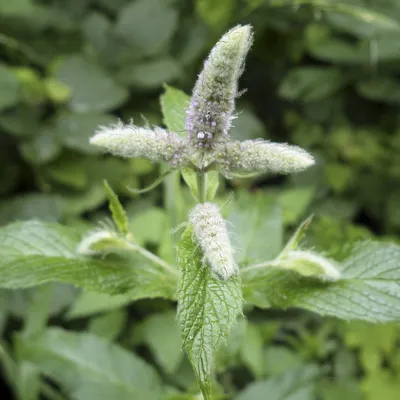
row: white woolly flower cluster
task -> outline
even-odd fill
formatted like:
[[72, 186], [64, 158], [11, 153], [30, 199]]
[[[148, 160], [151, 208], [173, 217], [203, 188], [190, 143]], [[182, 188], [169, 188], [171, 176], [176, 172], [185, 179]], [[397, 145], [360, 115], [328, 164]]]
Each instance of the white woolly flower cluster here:
[[198, 149], [211, 150], [216, 143], [226, 140], [231, 124], [238, 88], [238, 80], [243, 70], [245, 57], [252, 43], [252, 29], [250, 25], [242, 26], [238, 25], [226, 33], [213, 48], [195, 85], [189, 107], [187, 111], [186, 128], [190, 140]]
[[77, 253], [87, 256], [91, 256], [98, 255], [103, 253], [105, 249], [121, 247], [121, 241], [116, 232], [101, 229], [90, 232], [82, 239], [77, 248]]
[[211, 269], [215, 275], [224, 280], [227, 280], [238, 272], [237, 266], [234, 260], [232, 247], [230, 242], [226, 224], [220, 213], [219, 208], [215, 205], [211, 203], [201, 203], [196, 206], [190, 211], [189, 220], [193, 227], [195, 237], [201, 248], [204, 255], [204, 262], [209, 264]]
[[289, 269], [295, 271], [303, 276], [312, 277], [325, 281], [329, 281], [333, 282], [340, 279], [340, 272], [334, 262], [314, 252], [305, 250], [293, 250], [295, 251], [290, 251], [283, 256], [278, 258], [277, 263], [278, 266], [285, 269]]
[[128, 125], [117, 124], [109, 127], [100, 127], [94, 136], [90, 139], [90, 143], [100, 147], [114, 155], [128, 158], [143, 157], [148, 159], [153, 162], [165, 162], [169, 163], [171, 167], [181, 167], [188, 162], [185, 140], [180, 137], [176, 134], [157, 127], [150, 129], [136, 126], [132, 124]]
[[233, 173], [251, 173], [276, 172], [285, 174], [302, 171], [314, 164], [314, 158], [306, 151], [299, 147], [290, 145], [261, 140], [248, 140], [243, 142], [237, 141], [229, 141], [219, 154], [218, 158], [218, 162], [222, 168]]

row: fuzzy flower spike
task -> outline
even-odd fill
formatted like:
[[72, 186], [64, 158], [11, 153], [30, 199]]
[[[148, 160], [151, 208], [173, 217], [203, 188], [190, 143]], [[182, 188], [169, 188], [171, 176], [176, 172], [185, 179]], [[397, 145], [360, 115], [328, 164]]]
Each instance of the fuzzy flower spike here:
[[239, 25], [228, 31], [213, 48], [199, 76], [194, 88], [190, 104], [187, 111], [186, 128], [191, 145], [195, 148], [207, 151], [212, 150], [217, 143], [226, 141], [233, 116], [238, 89], [238, 80], [243, 71], [245, 57], [252, 43], [252, 29], [249, 25], [243, 26]]
[[128, 125], [119, 124], [107, 127], [103, 126], [99, 128], [94, 136], [90, 139], [90, 143], [97, 146], [114, 155], [127, 158], [134, 158], [141, 157], [146, 158], [153, 162], [166, 162], [173, 168], [178, 168], [184, 166], [188, 161], [185, 140], [180, 137], [176, 134], [157, 127], [151, 129], [143, 127], [139, 127], [132, 124]]

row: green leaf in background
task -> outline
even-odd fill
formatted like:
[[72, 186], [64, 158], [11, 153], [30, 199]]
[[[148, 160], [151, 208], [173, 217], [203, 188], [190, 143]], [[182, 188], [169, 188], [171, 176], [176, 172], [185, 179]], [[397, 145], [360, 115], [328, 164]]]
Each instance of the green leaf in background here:
[[337, 282], [325, 283], [317, 280], [301, 278], [295, 274], [282, 272], [270, 267], [266, 267], [243, 270], [244, 289], [245, 299], [251, 303], [263, 308], [268, 307], [275, 307], [284, 308], [293, 307], [304, 308], [322, 315], [328, 315], [348, 320], [364, 320], [372, 322], [387, 322], [400, 320], [400, 294], [398, 290], [400, 279], [400, 270], [398, 266], [400, 262], [400, 246], [394, 244], [366, 241], [347, 249], [348, 255], [339, 266], [342, 277]]
[[110, 115], [94, 113], [90, 113], [66, 112], [68, 113], [63, 113], [56, 118], [54, 129], [61, 143], [67, 148], [88, 154], [101, 154], [103, 151], [95, 146], [90, 145], [89, 140], [99, 126], [106, 126], [117, 122], [116, 118]]
[[158, 54], [167, 47], [177, 28], [178, 11], [173, 7], [172, 2], [163, 0], [139, 0], [130, 3], [119, 12], [115, 30], [119, 37], [132, 45], [134, 50], [145, 56], [150, 56]]
[[128, 295], [113, 295], [86, 290], [81, 293], [69, 310], [67, 314], [68, 319], [82, 318], [96, 314], [111, 311], [122, 307], [133, 301]]
[[129, 233], [129, 229], [127, 216], [125, 211], [123, 207], [119, 201], [118, 197], [109, 185], [107, 181], [104, 181], [104, 185], [109, 201], [109, 208], [112, 214], [113, 220], [116, 226], [122, 235], [126, 235]]
[[142, 324], [144, 342], [148, 345], [158, 363], [166, 373], [171, 374], [175, 373], [183, 359], [184, 355], [182, 348], [182, 343], [178, 327], [176, 321], [176, 316], [175, 312], [167, 312], [154, 314], [145, 319], [143, 326]]
[[77, 112], [98, 112], [111, 110], [121, 105], [128, 98], [128, 91], [114, 82], [107, 72], [98, 65], [88, 61], [80, 56], [71, 56], [60, 61], [55, 67], [54, 75], [56, 79], [70, 88], [72, 92], [72, 96], [69, 104], [72, 109]]
[[303, 217], [305, 212], [310, 205], [315, 193], [315, 189], [312, 187], [297, 187], [293, 188], [289, 188], [281, 190], [277, 195], [277, 203], [281, 206], [282, 212], [282, 219], [284, 224], [292, 224], [297, 223], [299, 219]]
[[110, 340], [114, 340], [120, 333], [124, 327], [126, 320], [127, 315], [124, 309], [120, 309], [118, 310], [114, 310], [99, 316], [97, 316], [91, 319], [88, 329], [89, 332], [97, 336]]
[[24, 360], [29, 361], [39, 368], [44, 375], [54, 379], [76, 399], [80, 400], [101, 399], [119, 399], [124, 400], [141, 399], [158, 400], [161, 395], [161, 386], [159, 377], [150, 365], [133, 354], [110, 342], [88, 333], [75, 333], [53, 328], [34, 338], [18, 337], [18, 343], [19, 351]]
[[184, 232], [181, 240], [178, 244], [178, 256], [181, 275], [178, 290], [178, 319], [183, 343], [195, 372], [205, 400], [212, 400], [211, 396], [213, 361], [213, 352], [217, 350], [228, 335], [237, 317], [242, 311], [242, 296], [241, 281], [239, 276], [233, 277], [226, 281], [221, 280], [212, 276], [211, 270], [208, 265], [202, 265], [202, 254], [197, 244], [192, 241], [192, 230], [188, 229]]
[[196, 10], [200, 17], [206, 22], [213, 28], [220, 32], [226, 28], [230, 21], [232, 17], [236, 7], [236, 0], [222, 0], [218, 1], [210, 0], [196, 0]]
[[280, 85], [279, 92], [280, 96], [288, 100], [297, 100], [307, 102], [313, 102], [321, 100], [330, 96], [336, 93], [344, 86], [345, 82], [344, 78], [340, 70], [335, 68], [330, 68], [316, 67], [301, 67], [292, 69]]
[[228, 220], [232, 225], [231, 229], [234, 234], [232, 238], [233, 245], [237, 250], [236, 258], [238, 263], [247, 264], [251, 262], [262, 261], [274, 258], [279, 252], [283, 245], [283, 232], [280, 208], [274, 199], [261, 192], [250, 193], [242, 191], [235, 194], [233, 205], [228, 215]]
[[16, 223], [0, 229], [0, 252], [2, 256], [0, 263], [0, 287], [7, 288], [24, 288], [38, 285], [51, 281], [59, 281], [72, 284], [91, 290], [109, 293], [117, 293], [128, 292], [132, 300], [140, 298], [153, 297], [159, 297], [174, 298], [176, 287], [176, 277], [167, 273], [164, 269], [137, 256], [132, 256], [125, 260], [112, 260], [89, 259], [81, 256], [77, 253], [76, 249], [81, 239], [81, 233], [75, 229], [52, 224], [31, 221], [23, 223]]
[[60, 220], [62, 213], [61, 207], [62, 207], [61, 201], [59, 197], [53, 195], [41, 193], [33, 193], [22, 195], [2, 201], [0, 201], [0, 225], [21, 220], [27, 220], [37, 218], [44, 221], [53, 222]]
[[178, 62], [171, 57], [166, 57], [133, 65], [126, 65], [118, 72], [118, 81], [126, 85], [142, 89], [154, 89], [160, 87], [163, 83], [170, 82], [181, 76], [182, 72], [181, 68]]
[[399, 104], [400, 102], [400, 81], [392, 77], [383, 77], [377, 77], [369, 80], [363, 81], [358, 82], [356, 87], [359, 93], [366, 98], [377, 101]]
[[62, 145], [53, 128], [49, 126], [50, 127], [45, 127], [37, 134], [33, 137], [28, 139], [21, 143], [20, 150], [22, 155], [26, 161], [35, 165], [42, 165], [52, 161], [59, 155], [62, 149]]
[[20, 93], [20, 84], [15, 74], [6, 65], [0, 64], [0, 111], [7, 108], [15, 105], [19, 101]]
[[318, 367], [310, 365], [291, 370], [280, 376], [274, 377], [264, 381], [252, 383], [236, 396], [234, 400], [287, 400], [291, 399], [295, 400], [316, 400], [315, 392], [315, 381], [318, 375]]
[[165, 85], [165, 92], [161, 96], [160, 100], [163, 116], [163, 121], [169, 130], [176, 132], [184, 136], [185, 132], [186, 109], [188, 105], [190, 98], [187, 94], [180, 90], [167, 85]]

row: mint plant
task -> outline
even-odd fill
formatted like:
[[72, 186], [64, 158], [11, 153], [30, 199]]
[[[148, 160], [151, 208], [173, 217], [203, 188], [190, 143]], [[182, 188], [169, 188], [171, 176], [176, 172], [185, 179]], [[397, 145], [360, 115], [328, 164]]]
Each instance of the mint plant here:
[[[194, 371], [204, 399], [214, 399], [214, 355], [228, 337], [246, 303], [262, 308], [302, 307], [320, 314], [342, 318], [381, 322], [400, 320], [399, 267], [400, 245], [369, 241], [349, 244], [336, 259], [304, 246], [302, 240], [311, 221], [306, 219], [284, 246], [268, 255], [264, 248], [280, 234], [271, 228], [266, 236], [260, 236], [255, 222], [252, 231], [239, 231], [234, 220], [262, 220], [267, 217], [261, 206], [252, 211], [254, 204], [233, 195], [234, 211], [228, 215], [229, 225], [224, 217], [225, 209], [215, 197], [219, 178], [247, 178], [266, 173], [297, 173], [314, 165], [313, 155], [296, 146], [263, 140], [234, 140], [229, 133], [235, 117], [235, 101], [239, 94], [238, 81], [244, 68], [244, 61], [253, 41], [252, 28], [247, 25], [234, 27], [224, 35], [212, 50], [196, 83], [190, 101], [183, 92], [168, 88], [161, 102], [167, 128], [119, 124], [99, 127], [89, 143], [117, 156], [128, 158], [146, 158], [154, 163], [164, 163], [163, 173], [151, 188], [166, 179], [183, 177], [195, 200], [184, 221], [172, 228], [184, 229], [176, 245], [176, 262], [153, 253], [139, 243], [130, 227], [127, 214], [110, 186], [106, 183], [113, 223], [104, 223], [83, 235], [81, 229], [32, 221], [12, 224], [0, 230], [0, 286], [4, 288], [18, 288], [34, 286], [54, 280], [73, 284], [91, 290], [113, 294], [127, 293], [130, 300], [159, 297], [178, 301], [177, 318], [184, 348]], [[55, 353], [59, 342], [69, 341], [69, 349], [79, 350], [79, 339], [56, 330], [48, 330], [34, 346], [42, 348], [50, 345]], [[144, 385], [135, 377], [135, 388], [129, 394], [147, 398], [157, 378], [150, 372]], [[101, 342], [98, 347], [103, 350], [100, 358], [107, 364], [107, 354], [113, 360], [123, 359], [126, 365], [130, 363], [127, 354], [114, 347], [110, 350]], [[119, 377], [115, 377], [114, 398], [128, 384]], [[65, 377], [71, 391], [77, 390], [71, 377]], [[21, 355], [32, 339], [28, 337], [22, 345]], [[262, 242], [256, 253], [252, 247], [257, 240]], [[148, 367], [135, 360], [143, 372]], [[96, 340], [88, 336], [84, 341], [91, 343]], [[90, 359], [87, 364], [96, 364], [96, 360]], [[159, 391], [152, 397], [160, 398]]]

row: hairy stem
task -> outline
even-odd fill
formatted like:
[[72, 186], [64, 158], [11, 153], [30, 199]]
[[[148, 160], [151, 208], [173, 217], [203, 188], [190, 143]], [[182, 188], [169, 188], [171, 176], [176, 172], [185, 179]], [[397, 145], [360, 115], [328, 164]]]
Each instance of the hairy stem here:
[[198, 171], [197, 174], [197, 184], [198, 198], [200, 203], [203, 203], [207, 201], [207, 173]]
[[248, 273], [246, 272], [262, 269], [268, 267], [273, 267], [277, 265], [277, 264], [276, 260], [271, 260], [271, 261], [259, 263], [260, 264], [255, 264], [242, 268], [241, 271], [243, 273]]
[[178, 270], [168, 263], [156, 255], [152, 253], [146, 249], [131, 242], [127, 242], [130, 248], [137, 252], [154, 263], [160, 266], [165, 270], [174, 275], [178, 275]]

